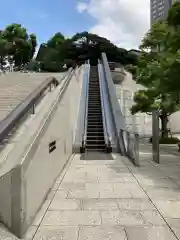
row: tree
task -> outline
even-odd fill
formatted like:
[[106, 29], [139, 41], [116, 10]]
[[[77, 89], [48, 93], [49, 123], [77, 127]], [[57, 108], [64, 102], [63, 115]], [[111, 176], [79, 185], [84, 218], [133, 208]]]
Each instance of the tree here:
[[29, 56], [29, 60], [31, 60], [34, 56], [36, 50], [37, 44], [37, 39], [35, 34], [30, 34], [29, 37], [30, 51]]
[[164, 21], [155, 23], [148, 33], [145, 36], [140, 47], [141, 51], [142, 51], [137, 68], [133, 71], [137, 83], [145, 86], [147, 90], [141, 90], [136, 93], [134, 98], [135, 104], [131, 110], [132, 114], [139, 112], [145, 112], [150, 114], [154, 108], [159, 111], [159, 115], [161, 122], [161, 130], [163, 138], [168, 136], [168, 131], [167, 126], [168, 120], [168, 116], [179, 109], [180, 109], [180, 87], [179, 83], [180, 65], [180, 54], [179, 50], [174, 52], [174, 44], [177, 36], [172, 28], [173, 27], [169, 27], [168, 23]]
[[169, 26], [177, 27], [180, 26], [180, 4], [179, 2], [175, 2], [171, 8], [169, 9], [168, 14], [167, 21]]
[[27, 65], [27, 68], [30, 72], [31, 71], [39, 72], [40, 67], [40, 63], [37, 61], [33, 59], [34, 60], [30, 60], [32, 61]]
[[59, 50], [57, 49], [61, 49], [61, 45], [65, 42], [65, 37], [59, 32], [57, 33], [53, 36], [53, 37], [48, 40], [47, 45], [48, 47], [53, 48]]
[[[118, 47], [111, 43], [108, 39], [100, 37], [100, 36], [86, 32], [82, 32], [80, 33], [76, 33], [72, 38], [66, 39], [61, 33], [57, 33], [44, 44], [40, 48], [39, 52], [37, 56], [38, 61], [45, 63], [47, 61], [49, 62], [54, 61], [58, 63], [57, 66], [66, 64], [70, 67], [74, 62], [78, 63], [82, 63], [89, 59], [97, 64], [97, 60], [101, 58], [101, 53], [106, 52], [109, 61], [115, 62], [119, 62], [124, 65], [130, 63], [134, 64], [137, 62], [134, 57], [129, 54], [127, 50]], [[51, 51], [52, 53], [54, 49], [54, 54], [49, 54]]]
[[28, 35], [27, 30], [19, 24], [9, 24], [1, 33], [1, 38], [5, 41], [7, 41], [8, 49], [7, 55], [12, 56], [16, 67], [20, 67], [25, 64], [29, 62], [33, 57], [36, 47], [37, 43], [36, 38], [37, 37], [33, 34]]
[[3, 70], [3, 68], [6, 63], [5, 58], [7, 55], [7, 41], [3, 39], [0, 38], [0, 69]]

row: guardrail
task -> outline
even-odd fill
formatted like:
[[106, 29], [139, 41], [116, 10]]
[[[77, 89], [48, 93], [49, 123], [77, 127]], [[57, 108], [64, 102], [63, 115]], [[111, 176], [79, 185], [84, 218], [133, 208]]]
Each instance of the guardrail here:
[[126, 130], [122, 130], [122, 128], [119, 133], [119, 139], [120, 137], [123, 141], [123, 143], [124, 151], [127, 157], [131, 160], [134, 165], [138, 167], [140, 166], [139, 159], [139, 134], [130, 132]]
[[[31, 111], [33, 112], [31, 113], [35, 113], [35, 105], [38, 101], [42, 95], [47, 89], [49, 87], [51, 92], [52, 86], [52, 85], [57, 86], [59, 85], [59, 82], [53, 77], [49, 77], [32, 93], [21, 103], [3, 120], [0, 123], [0, 142], [4, 142], [3, 141], [14, 128], [23, 118], [27, 114]], [[69, 75], [71, 75], [72, 71], [70, 68]]]

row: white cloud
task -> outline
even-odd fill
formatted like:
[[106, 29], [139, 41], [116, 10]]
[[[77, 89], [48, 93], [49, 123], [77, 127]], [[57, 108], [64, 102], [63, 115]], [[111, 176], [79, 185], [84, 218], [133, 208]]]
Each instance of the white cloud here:
[[77, 10], [81, 13], [86, 12], [94, 18], [96, 19], [96, 25], [89, 30], [91, 32], [107, 38], [120, 47], [124, 47], [128, 49], [133, 48], [138, 48], [142, 38], [149, 28], [150, 16], [149, 10], [150, 6], [149, 0], [89, 0], [88, 2], [84, 1], [78, 2], [77, 6]]
[[78, 2], [77, 7], [78, 12], [82, 13], [83, 12], [86, 10], [87, 10], [87, 4], [83, 2]]

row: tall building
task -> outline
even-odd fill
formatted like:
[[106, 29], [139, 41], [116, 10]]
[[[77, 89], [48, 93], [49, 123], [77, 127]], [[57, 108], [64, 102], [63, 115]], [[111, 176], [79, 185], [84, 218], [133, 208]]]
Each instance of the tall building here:
[[174, 2], [179, 1], [177, 0], [150, 0], [150, 6], [151, 22], [151, 26], [153, 22], [160, 19], [165, 19], [167, 16], [169, 8], [171, 7]]

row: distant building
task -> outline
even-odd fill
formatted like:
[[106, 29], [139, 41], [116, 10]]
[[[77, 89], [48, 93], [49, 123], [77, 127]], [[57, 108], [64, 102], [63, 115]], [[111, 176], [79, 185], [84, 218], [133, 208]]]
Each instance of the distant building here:
[[161, 20], [162, 18], [162, 20], [167, 18], [169, 8], [177, 1], [180, 1], [180, 0], [150, 0], [150, 11], [151, 25], [157, 20]]

